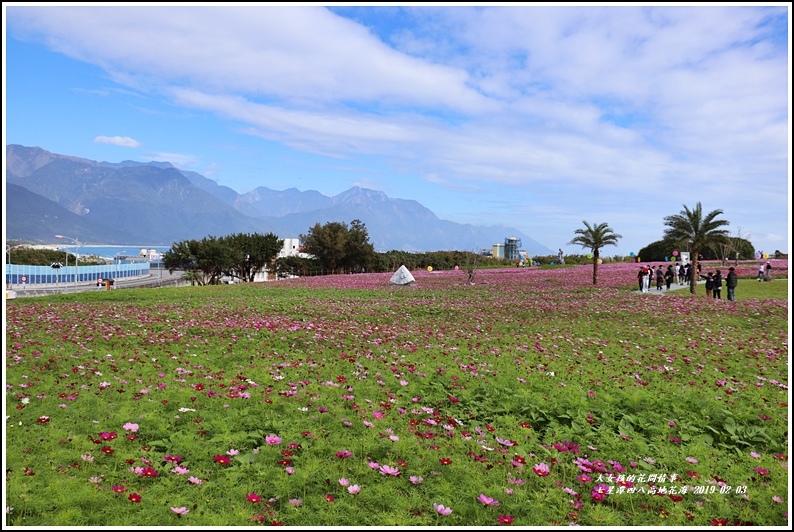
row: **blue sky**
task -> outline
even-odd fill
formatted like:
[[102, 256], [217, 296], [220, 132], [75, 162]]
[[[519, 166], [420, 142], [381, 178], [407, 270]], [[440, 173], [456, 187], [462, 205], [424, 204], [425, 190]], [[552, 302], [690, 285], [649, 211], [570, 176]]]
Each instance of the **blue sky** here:
[[105, 5], [28, 6], [4, 2], [4, 142], [100, 161], [167, 161], [243, 193], [257, 188], [315, 190], [332, 197], [354, 186], [383, 190], [389, 197], [418, 201], [442, 219], [477, 225], [503, 224], [519, 230], [549, 248], [582, 254], [582, 247], [567, 245], [584, 222], [607, 224], [623, 237], [602, 253], [627, 255], [663, 237], [665, 217], [701, 202], [705, 212], [720, 209], [732, 235], [748, 238], [759, 251], [791, 251], [790, 3], [735, 5], [533, 6], [529, 4], [354, 7], [299, 4]]

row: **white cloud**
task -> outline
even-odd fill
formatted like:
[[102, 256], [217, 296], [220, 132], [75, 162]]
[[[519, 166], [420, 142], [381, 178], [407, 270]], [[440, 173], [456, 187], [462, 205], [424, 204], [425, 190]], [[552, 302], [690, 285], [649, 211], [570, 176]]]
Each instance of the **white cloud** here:
[[136, 148], [142, 145], [139, 141], [129, 137], [117, 136], [107, 137], [109, 136], [97, 136], [94, 140], [95, 143], [101, 143], [110, 144], [118, 146], [132, 148]]
[[[451, 194], [437, 204], [457, 214], [487, 217], [491, 223], [510, 223], [516, 212], [527, 217], [559, 218], [569, 235], [582, 219], [660, 225], [662, 217], [704, 198], [704, 206], [740, 213], [737, 225], [751, 228], [757, 209], [780, 211], [789, 185], [789, 57], [784, 26], [767, 25], [769, 17], [787, 18], [786, 6], [549, 6], [360, 8], [364, 25], [319, 6], [92, 6], [7, 8], [8, 30], [17, 36], [43, 41], [54, 50], [103, 68], [115, 82], [182, 109], [209, 112], [246, 134], [282, 144], [300, 152], [342, 159], [378, 160], [406, 175], [418, 176]], [[198, 157], [164, 153], [157, 156], [183, 166], [209, 163]], [[98, 137], [97, 142], [121, 143], [122, 137]], [[775, 234], [778, 229], [756, 227], [756, 234]]]

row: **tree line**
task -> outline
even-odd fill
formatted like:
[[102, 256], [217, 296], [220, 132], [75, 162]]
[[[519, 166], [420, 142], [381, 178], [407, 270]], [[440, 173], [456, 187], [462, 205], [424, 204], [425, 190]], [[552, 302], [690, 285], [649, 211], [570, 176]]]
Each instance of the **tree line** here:
[[[410, 270], [429, 268], [444, 270], [459, 267], [468, 273], [472, 283], [477, 267], [494, 268], [516, 266], [516, 260], [493, 258], [481, 260], [482, 254], [475, 251], [445, 251], [414, 253], [401, 251], [375, 252], [364, 223], [354, 219], [350, 225], [343, 222], [317, 223], [300, 237], [302, 255], [279, 257], [285, 241], [274, 234], [240, 233], [219, 237], [211, 236], [174, 243], [162, 258], [163, 265], [170, 271], [183, 270], [192, 284], [219, 284], [224, 277], [245, 282], [253, 282], [257, 273], [267, 269], [280, 277], [392, 271], [404, 265]], [[703, 258], [724, 260], [753, 259], [756, 252], [752, 245], [740, 232], [732, 237], [724, 227], [730, 223], [718, 217], [724, 212], [718, 209], [705, 214], [699, 201], [692, 210], [685, 205], [681, 213], [664, 217], [665, 230], [662, 239], [641, 249], [638, 257], [645, 261], [658, 262], [669, 258], [673, 249], [689, 251], [694, 268]], [[593, 285], [598, 283], [598, 265], [611, 259], [601, 257], [603, 247], [617, 244], [621, 237], [606, 223], [593, 224], [583, 221], [584, 228], [576, 229], [569, 245], [579, 245], [592, 253], [566, 256], [566, 265], [593, 262]], [[70, 255], [61, 251], [16, 247], [11, 249], [19, 264], [50, 264]], [[534, 264], [550, 264], [559, 259], [554, 256], [530, 257]], [[694, 294], [697, 279], [693, 278], [690, 288]], [[102, 262], [87, 262], [81, 257], [82, 265]]]

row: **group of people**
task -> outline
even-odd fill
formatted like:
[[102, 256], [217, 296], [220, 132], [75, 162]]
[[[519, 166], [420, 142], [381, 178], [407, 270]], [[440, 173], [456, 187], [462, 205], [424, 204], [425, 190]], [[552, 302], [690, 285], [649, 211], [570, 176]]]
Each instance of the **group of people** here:
[[[640, 268], [638, 274], [638, 283], [640, 291], [644, 293], [648, 292], [653, 281], [656, 280], [656, 289], [660, 291], [665, 289], [670, 290], [672, 284], [684, 285], [690, 283], [692, 274], [690, 262], [685, 264], [671, 264], [665, 269], [660, 265], [655, 268], [653, 266], [645, 265]], [[698, 264], [698, 276], [700, 273], [700, 265]]]
[[[649, 292], [651, 284], [655, 278], [657, 291], [670, 290], [672, 284], [677, 283], [681, 285], [687, 284], [691, 281], [692, 269], [691, 264], [670, 264], [665, 270], [660, 264], [655, 270], [653, 266], [645, 265], [641, 267], [638, 273], [639, 290], [643, 293]], [[717, 269], [715, 273], [709, 272], [706, 276], [701, 275], [701, 265], [697, 264], [697, 275], [699, 279], [705, 279], [706, 296], [716, 299], [721, 299], [723, 281], [727, 290], [727, 299], [735, 302], [735, 289], [738, 283], [738, 276], [734, 267], [730, 267], [727, 275], [723, 278], [721, 270]], [[763, 275], [767, 275], [771, 267], [767, 261], [766, 270], [763, 264], [759, 269], [758, 280], [761, 281]]]
[[[715, 273], [710, 272], [706, 275], [705, 280], [706, 297], [711, 297], [715, 299], [721, 299], [721, 293], [723, 282], [723, 278], [721, 274], [721, 270], [717, 269]], [[735, 301], [735, 289], [738, 283], [738, 276], [735, 271], [735, 267], [730, 267], [727, 275], [725, 278], [725, 285], [727, 289], [727, 299], [731, 301]]]

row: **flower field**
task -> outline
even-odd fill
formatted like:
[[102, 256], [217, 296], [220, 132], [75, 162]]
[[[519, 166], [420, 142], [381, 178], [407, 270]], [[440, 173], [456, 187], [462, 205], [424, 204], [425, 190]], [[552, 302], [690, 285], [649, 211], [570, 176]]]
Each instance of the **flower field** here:
[[661, 526], [684, 527], [735, 525], [784, 528], [789, 524], [789, 378], [788, 261], [775, 260], [772, 283], [755, 283], [757, 262], [738, 265], [737, 301], [715, 300], [683, 289], [661, 295], [637, 293], [636, 264], [602, 264], [597, 288], [592, 285], [592, 266], [479, 270], [472, 286], [463, 271], [412, 272], [417, 282], [403, 287], [389, 285], [390, 274], [337, 275], [252, 284], [91, 292], [6, 301], [5, 525], [70, 527], [233, 526]]

